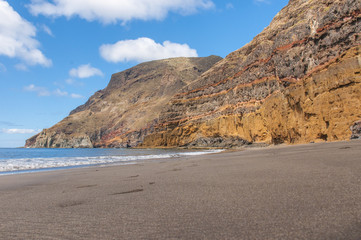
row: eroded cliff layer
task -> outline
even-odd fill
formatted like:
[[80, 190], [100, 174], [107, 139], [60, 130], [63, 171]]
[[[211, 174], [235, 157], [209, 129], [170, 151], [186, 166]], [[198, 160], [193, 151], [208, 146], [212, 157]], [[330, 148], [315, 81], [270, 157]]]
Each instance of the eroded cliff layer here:
[[134, 146], [139, 144], [147, 133], [152, 131], [152, 126], [156, 124], [161, 110], [174, 94], [178, 93], [182, 88], [194, 80], [222, 58], [214, 56], [203, 58], [178, 58], [155, 61], [144, 63], [122, 72], [113, 74], [109, 84], [105, 89], [97, 92], [83, 105], [72, 111], [69, 116], [49, 129], [45, 129], [40, 133], [31, 138], [26, 141], [26, 147], [33, 147], [40, 148], [44, 147], [65, 148], [106, 147], [117, 147]]
[[143, 146], [214, 146], [246, 144], [251, 142], [278, 143], [302, 143], [316, 141], [326, 141], [343, 140], [358, 136], [356, 132], [361, 115], [361, 10], [361, 0], [291, 0], [287, 6], [274, 18], [270, 25], [250, 43], [244, 47], [230, 54], [204, 74], [196, 81], [185, 87], [182, 92], [173, 97], [169, 105], [162, 112], [159, 124], [154, 128], [154, 132], [145, 138]]

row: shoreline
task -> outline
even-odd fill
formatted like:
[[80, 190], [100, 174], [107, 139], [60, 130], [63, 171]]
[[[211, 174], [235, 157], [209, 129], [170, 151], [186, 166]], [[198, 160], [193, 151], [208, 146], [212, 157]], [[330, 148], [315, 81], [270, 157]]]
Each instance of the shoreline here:
[[186, 156], [172, 160], [163, 159], [123, 166], [112, 166], [81, 168], [13, 175], [4, 175], [0, 177], [0, 239], [352, 239], [357, 240], [361, 234], [361, 140], [354, 140], [345, 142], [321, 143], [286, 146], [279, 146], [241, 151], [227, 151], [220, 153], [195, 156]]
[[[208, 147], [195, 147], [191, 148], [181, 147], [166, 147], [144, 148], [140, 147], [128, 148], [124, 148], [123, 149], [146, 150], [173, 150], [177, 151], [182, 150], [187, 150], [196, 152], [217, 150], [222, 150], [221, 152], [205, 153], [206, 155], [211, 154], [215, 154], [229, 152], [234, 152], [252, 150], [257, 150], [271, 148], [278, 148], [287, 147], [308, 145], [313, 144], [320, 144], [335, 143], [342, 142], [355, 141], [355, 139], [351, 140], [328, 142], [318, 142], [299, 144], [286, 144], [288, 143], [280, 144], [270, 144], [258, 143], [236, 147], [230, 148]], [[126, 162], [118, 161], [120, 162], [100, 163], [89, 164], [79, 165], [75, 165], [52, 167], [48, 167], [33, 169], [25, 169], [10, 171], [0, 171], [0, 176], [24, 174], [43, 172], [54, 171], [68, 170], [72, 169], [85, 168], [98, 167], [131, 165], [144, 162], [141, 160], [131, 160], [133, 161]], [[170, 160], [175, 159], [182, 156], [175, 156], [177, 157], [158, 158], [145, 159], [145, 162], [151, 160], [161, 160], [166, 159]], [[73, 148], [29, 148], [32, 149], [75, 149]], [[18, 147], [16, 148], [3, 148], [6, 149], [30, 149], [23, 147]], [[110, 150], [123, 148], [105, 148]], [[78, 150], [83, 148], [74, 148]], [[98, 149], [104, 149], [103, 147]]]
[[[0, 158], [0, 175], [19, 174], [32, 172], [51, 171], [56, 171], [77, 168], [82, 168], [103, 166], [126, 165], [160, 159], [167, 159], [171, 160], [185, 156], [192, 156], [209, 154], [224, 151], [223, 149], [193, 150], [171, 149], [145, 149], [141, 150], [135, 149], [109, 149], [93, 150], [84, 151], [84, 149], [31, 149], [20, 155], [16, 152], [5, 153], [4, 158]], [[10, 156], [15, 154], [17, 158], [8, 158], [5, 156]], [[50, 155], [46, 153], [50, 151]], [[35, 156], [33, 150], [35, 150]]]

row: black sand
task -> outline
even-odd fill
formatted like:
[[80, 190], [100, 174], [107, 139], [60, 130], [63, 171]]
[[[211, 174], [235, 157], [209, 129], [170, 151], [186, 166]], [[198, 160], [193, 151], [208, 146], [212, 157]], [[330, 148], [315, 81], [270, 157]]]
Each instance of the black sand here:
[[125, 166], [101, 167], [6, 176], [0, 176], [0, 239], [355, 239], [361, 239], [361, 140], [346, 142], [267, 148], [225, 153]]

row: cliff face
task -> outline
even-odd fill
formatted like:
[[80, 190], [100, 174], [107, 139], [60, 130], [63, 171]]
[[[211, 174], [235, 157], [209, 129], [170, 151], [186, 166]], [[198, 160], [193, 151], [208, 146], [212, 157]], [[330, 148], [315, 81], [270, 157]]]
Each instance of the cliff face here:
[[28, 140], [26, 146], [34, 147], [122, 147], [127, 145], [148, 147], [167, 146], [229, 147], [252, 143], [276, 144], [281, 143], [306, 143], [310, 142], [343, 140], [361, 137], [361, 0], [291, 0], [287, 6], [274, 18], [270, 25], [251, 42], [242, 48], [230, 54], [223, 61], [216, 57], [188, 59], [184, 58], [158, 61], [143, 64], [118, 74], [114, 74], [107, 88], [94, 94], [87, 103], [74, 110], [71, 115], [59, 123]]
[[196, 81], [185, 87], [182, 92], [173, 97], [167, 107], [162, 112], [159, 123], [152, 134], [145, 138], [143, 146], [220, 146], [253, 142], [274, 143], [305, 143], [313, 141], [329, 141], [350, 139], [351, 135], [356, 138], [360, 134], [361, 106], [361, 10], [361, 0], [291, 0], [287, 6], [275, 17], [271, 24], [248, 45], [230, 54], [204, 74]]
[[80, 106], [71, 112], [70, 115], [52, 127], [27, 140], [26, 147], [58, 147], [62, 148], [81, 147], [124, 147], [128, 145], [134, 146], [139, 144], [145, 135], [152, 131], [152, 126], [157, 123], [160, 112], [173, 95], [177, 93], [183, 87], [189, 84], [218, 61], [223, 58], [214, 56], [203, 58], [178, 58], [155, 61], [144, 63], [122, 72], [113, 75], [108, 86], [103, 90], [96, 92], [84, 105]]

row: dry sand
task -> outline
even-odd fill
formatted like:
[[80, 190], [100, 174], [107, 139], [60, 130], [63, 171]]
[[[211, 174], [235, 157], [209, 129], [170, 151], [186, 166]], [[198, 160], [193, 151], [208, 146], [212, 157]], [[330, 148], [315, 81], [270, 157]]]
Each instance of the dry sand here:
[[0, 176], [0, 239], [356, 239], [361, 239], [361, 140], [346, 142], [255, 149], [164, 161], [165, 160], [126, 166], [98, 167], [6, 176]]

